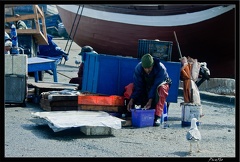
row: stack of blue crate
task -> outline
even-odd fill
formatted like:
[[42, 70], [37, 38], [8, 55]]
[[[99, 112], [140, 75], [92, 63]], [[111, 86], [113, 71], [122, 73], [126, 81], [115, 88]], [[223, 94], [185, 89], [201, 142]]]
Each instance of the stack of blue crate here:
[[[133, 75], [135, 67], [141, 60], [138, 58], [126, 57], [120, 56], [116, 56], [104, 54], [99, 54], [97, 55], [90, 52], [86, 52], [86, 58], [84, 64], [82, 91], [107, 95], [116, 95], [123, 96], [125, 88], [128, 84], [133, 82]], [[172, 84], [169, 91], [169, 94], [166, 101], [171, 102], [177, 103], [178, 92], [180, 75], [181, 63], [179, 62], [161, 61], [166, 67], [170, 77], [172, 80]]]

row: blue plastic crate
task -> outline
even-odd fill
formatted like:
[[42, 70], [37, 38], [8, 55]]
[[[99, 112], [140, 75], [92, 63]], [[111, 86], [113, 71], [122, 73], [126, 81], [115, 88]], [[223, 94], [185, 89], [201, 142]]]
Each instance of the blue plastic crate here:
[[132, 126], [135, 127], [141, 128], [142, 127], [146, 127], [153, 126], [154, 121], [154, 117], [155, 109], [146, 109], [148, 110], [140, 109], [131, 109], [132, 119]]
[[94, 93], [98, 93], [106, 95], [117, 95], [121, 96], [123, 95], [125, 86], [132, 82], [133, 82], [133, 77], [134, 69], [137, 64], [139, 61], [139, 59], [135, 58], [126, 57], [109, 55], [103, 54], [93, 54], [89, 52], [90, 53], [86, 53], [86, 59], [84, 63], [83, 80], [82, 87], [82, 91], [86, 91]]

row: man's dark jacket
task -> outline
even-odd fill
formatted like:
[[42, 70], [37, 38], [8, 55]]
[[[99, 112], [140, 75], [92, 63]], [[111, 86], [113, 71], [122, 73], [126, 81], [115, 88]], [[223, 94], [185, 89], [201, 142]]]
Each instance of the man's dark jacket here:
[[133, 79], [134, 79], [134, 88], [133, 92], [131, 96], [134, 100], [139, 99], [139, 98], [142, 94], [140, 93], [146, 93], [146, 89], [148, 93], [148, 99], [152, 98], [153, 99], [155, 98], [157, 87], [168, 78], [169, 78], [166, 67], [161, 63], [159, 59], [155, 58], [153, 58], [154, 60], [154, 65], [152, 70], [150, 74], [149, 75], [145, 73], [141, 62], [139, 62], [135, 68]]

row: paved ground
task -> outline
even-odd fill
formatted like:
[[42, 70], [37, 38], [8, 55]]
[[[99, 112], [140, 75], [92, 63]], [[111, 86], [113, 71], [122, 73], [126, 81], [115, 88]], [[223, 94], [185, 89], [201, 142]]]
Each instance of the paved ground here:
[[208, 158], [207, 161], [211, 158], [220, 158], [224, 160], [228, 158], [236, 158], [236, 141], [238, 141], [238, 137], [236, 133], [236, 119], [235, 117], [236, 111], [234, 106], [215, 103], [202, 100], [202, 105], [204, 117], [200, 118], [200, 126], [198, 127], [201, 133], [202, 137], [200, 144], [201, 152], [199, 153], [196, 152], [196, 145], [193, 145], [193, 153], [189, 155], [189, 144], [186, 140], [185, 136], [189, 127], [182, 127], [181, 122], [181, 108], [180, 103], [184, 101], [180, 95], [177, 103], [171, 103], [169, 110], [168, 121], [169, 126], [166, 130], [161, 127], [148, 127], [144, 128], [124, 127], [121, 129], [113, 130], [113, 134], [109, 136], [87, 136], [80, 132], [79, 129], [71, 129], [59, 132], [55, 132], [47, 125], [39, 125], [34, 122], [35, 118], [30, 114], [34, 112], [43, 112], [39, 105], [31, 103], [27, 103], [27, 107], [5, 107], [5, 125], [4, 156], [8, 158], [11, 157], [19, 158], [26, 157], [75, 157], [79, 158], [84, 157], [167, 157], [173, 157], [190, 158], [188, 157]]

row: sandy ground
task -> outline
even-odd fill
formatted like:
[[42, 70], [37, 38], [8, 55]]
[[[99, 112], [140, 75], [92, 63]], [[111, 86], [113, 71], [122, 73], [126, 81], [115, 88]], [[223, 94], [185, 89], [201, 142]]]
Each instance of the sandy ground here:
[[[55, 157], [73, 157], [77, 158], [88, 157], [94, 158], [99, 157], [156, 157], [160, 158], [165, 157], [169, 158], [173, 157], [190, 158], [192, 157], [205, 158], [204, 161], [224, 161], [229, 158], [236, 159], [236, 140], [238, 140], [236, 133], [235, 106], [216, 103], [212, 102], [202, 101], [203, 112], [205, 116], [200, 119], [200, 123], [199, 129], [202, 135], [202, 139], [200, 143], [201, 153], [196, 153], [196, 145], [193, 146], [193, 153], [189, 155], [189, 144], [185, 137], [189, 127], [181, 127], [181, 108], [180, 104], [183, 100], [182, 96], [179, 96], [177, 103], [171, 103], [169, 110], [168, 119], [169, 128], [165, 129], [161, 127], [148, 127], [144, 128], [124, 127], [121, 129], [113, 130], [113, 134], [109, 136], [86, 136], [77, 129], [72, 129], [64, 131], [55, 132], [47, 125], [38, 126], [32, 121], [33, 117], [31, 115], [32, 112], [39, 112], [43, 111], [38, 104], [31, 103], [27, 103], [27, 107], [5, 107], [5, 126], [4, 155], [6, 158], [13, 157], [19, 158], [32, 157], [40, 157], [44, 158]], [[78, 67], [74, 62], [76, 57], [82, 48], [73, 43], [69, 55], [69, 60], [64, 63], [58, 65], [57, 70], [59, 72], [58, 77], [59, 82], [68, 83], [71, 77], [77, 77]], [[67, 40], [59, 39], [54, 39], [54, 42], [64, 50]], [[53, 77], [46, 73], [44, 76], [44, 81], [53, 81]]]

